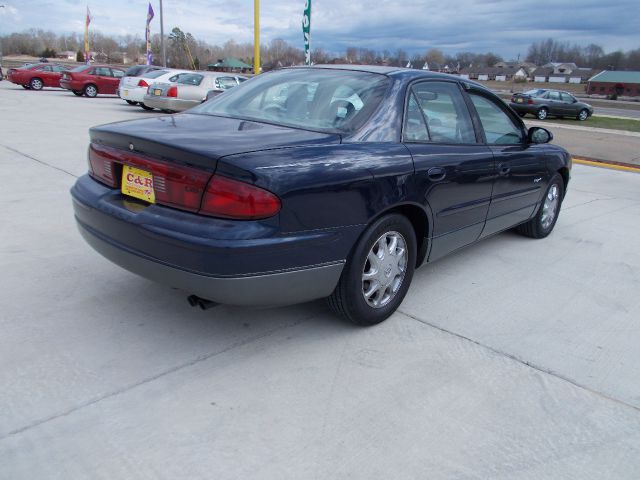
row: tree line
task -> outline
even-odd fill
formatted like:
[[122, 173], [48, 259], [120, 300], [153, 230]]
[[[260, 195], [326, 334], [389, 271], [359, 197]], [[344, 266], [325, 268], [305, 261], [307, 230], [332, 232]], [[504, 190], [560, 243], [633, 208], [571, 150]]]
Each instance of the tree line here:
[[[496, 53], [459, 52], [452, 55], [444, 54], [441, 50], [433, 48], [421, 53], [411, 55], [403, 49], [381, 51], [364, 48], [348, 47], [343, 53], [337, 56], [322, 49], [312, 49], [312, 62], [317, 63], [327, 63], [333, 61], [361, 64], [383, 64], [392, 66], [421, 68], [426, 61], [431, 69], [447, 66], [451, 69], [490, 66], [505, 59]], [[628, 51], [619, 50], [606, 53], [602, 47], [596, 44], [582, 46], [552, 39], [548, 39], [530, 44], [524, 60], [540, 65], [552, 62], [574, 62], [579, 66], [615, 70], [640, 70], [640, 48]], [[240, 59], [249, 64], [253, 63], [253, 43], [240, 43], [230, 40], [221, 45], [213, 45], [175, 27], [166, 38], [167, 62], [169, 66], [177, 68], [202, 68], [223, 58], [232, 57]], [[82, 34], [58, 34], [40, 29], [32, 29], [21, 33], [13, 33], [0, 37], [0, 46], [5, 55], [16, 54], [51, 57], [62, 51], [80, 52], [77, 57], [82, 59], [83, 41]], [[141, 35], [105, 35], [98, 31], [90, 31], [90, 50], [101, 53], [107, 63], [123, 62], [124, 54], [131, 61], [144, 62], [146, 45]], [[261, 59], [264, 70], [285, 66], [302, 64], [304, 60], [303, 51], [282, 39], [274, 39], [261, 46]], [[160, 35], [155, 33], [152, 37], [151, 45], [155, 64], [161, 63]]]

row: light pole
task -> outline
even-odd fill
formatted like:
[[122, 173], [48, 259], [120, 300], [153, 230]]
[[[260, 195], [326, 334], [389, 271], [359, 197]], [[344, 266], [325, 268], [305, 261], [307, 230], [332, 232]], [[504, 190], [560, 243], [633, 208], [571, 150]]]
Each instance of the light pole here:
[[166, 62], [166, 52], [164, 34], [163, 10], [163, 5], [162, 0], [158, 0], [160, 1], [160, 19], [161, 41], [161, 49], [162, 53], [163, 67], [166, 67], [167, 63]]

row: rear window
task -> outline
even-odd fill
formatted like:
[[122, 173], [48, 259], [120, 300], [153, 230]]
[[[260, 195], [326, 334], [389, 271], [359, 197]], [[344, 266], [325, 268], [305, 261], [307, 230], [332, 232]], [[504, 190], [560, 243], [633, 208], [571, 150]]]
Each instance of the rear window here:
[[146, 66], [142, 65], [143, 66], [137, 65], [139, 66], [134, 66], [129, 68], [125, 73], [125, 76], [140, 76], [140, 75], [146, 68]]
[[205, 76], [198, 74], [187, 73], [189, 74], [180, 75], [176, 82], [176, 83], [188, 85], [192, 85], [199, 86]]
[[147, 72], [140, 76], [144, 77], [142, 78], [147, 78], [154, 79], [159, 77], [170, 72], [167, 70], [152, 70], [154, 71]]
[[326, 69], [301, 68], [284, 70], [260, 75], [236, 87], [208, 102], [194, 108], [189, 113], [196, 113], [225, 116], [285, 125], [311, 130], [347, 133], [355, 130], [361, 126], [379, 106], [390, 83], [389, 77], [379, 74], [364, 72]]

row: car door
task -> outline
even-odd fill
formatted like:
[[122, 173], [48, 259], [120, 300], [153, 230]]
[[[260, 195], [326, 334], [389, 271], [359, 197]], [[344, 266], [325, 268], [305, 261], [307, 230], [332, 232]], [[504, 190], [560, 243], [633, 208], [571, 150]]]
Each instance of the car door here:
[[562, 115], [564, 110], [560, 94], [560, 92], [554, 91], [550, 91], [547, 96], [548, 104], [549, 114], [556, 115]]
[[109, 93], [109, 80], [111, 77], [111, 70], [107, 67], [96, 67], [93, 71], [94, 78], [92, 79], [98, 88], [98, 92], [102, 94]]
[[52, 67], [51, 82], [51, 86], [58, 87], [60, 86], [59, 82], [62, 75], [65, 71], [66, 71], [64, 67], [60, 65], [53, 65]]
[[431, 211], [433, 224], [431, 230], [432, 244], [429, 256], [430, 261], [441, 257], [478, 239], [482, 231], [489, 207], [495, 170], [493, 154], [490, 148], [482, 144], [473, 123], [469, 108], [458, 81], [422, 81], [409, 88], [403, 132], [403, 141], [413, 157], [415, 169], [414, 180], [415, 190], [418, 194], [418, 201]]
[[562, 91], [560, 94], [562, 102], [563, 114], [569, 116], [577, 116], [579, 109], [577, 106], [577, 102], [575, 98], [569, 94]]
[[48, 87], [53, 86], [52, 66], [48, 65], [42, 67], [39, 73], [39, 75], [43, 82], [43, 86]]
[[527, 220], [533, 215], [542, 194], [541, 187], [547, 183], [545, 145], [528, 143], [524, 124], [500, 101], [478, 89], [472, 89], [469, 93], [475, 112], [482, 128], [486, 143], [493, 153], [496, 166], [496, 173], [485, 225], [481, 238], [514, 226]]

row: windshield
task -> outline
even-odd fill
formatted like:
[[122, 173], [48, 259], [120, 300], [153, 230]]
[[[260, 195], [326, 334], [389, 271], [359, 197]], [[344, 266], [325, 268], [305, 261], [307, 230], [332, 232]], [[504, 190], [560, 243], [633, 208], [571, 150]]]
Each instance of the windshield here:
[[190, 113], [218, 115], [292, 126], [312, 130], [345, 132], [351, 132], [362, 126], [381, 102], [390, 81], [385, 75], [364, 72], [340, 70], [299, 68], [283, 70], [260, 75], [231, 89], [213, 100], [192, 109]]

